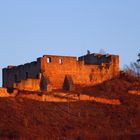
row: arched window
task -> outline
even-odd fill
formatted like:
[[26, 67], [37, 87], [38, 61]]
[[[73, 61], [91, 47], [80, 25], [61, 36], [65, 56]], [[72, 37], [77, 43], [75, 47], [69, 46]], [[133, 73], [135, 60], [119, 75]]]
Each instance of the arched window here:
[[49, 56], [47, 59], [47, 63], [51, 63], [51, 58]]
[[63, 61], [60, 57], [59, 62], [59, 64], [63, 64]]

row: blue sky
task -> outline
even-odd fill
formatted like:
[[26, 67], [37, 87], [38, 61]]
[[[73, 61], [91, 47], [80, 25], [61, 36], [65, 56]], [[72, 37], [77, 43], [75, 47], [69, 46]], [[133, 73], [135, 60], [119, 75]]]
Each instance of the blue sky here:
[[93, 52], [98, 52], [102, 49], [106, 50], [107, 53], [119, 54], [121, 61], [121, 67], [125, 66], [124, 65], [136, 60], [138, 51], [140, 53], [140, 0], [0, 0], [0, 69], [10, 64], [15, 65], [21, 64], [32, 61], [44, 54], [48, 54], [69, 55], [79, 56], [85, 54], [87, 50], [91, 50]]

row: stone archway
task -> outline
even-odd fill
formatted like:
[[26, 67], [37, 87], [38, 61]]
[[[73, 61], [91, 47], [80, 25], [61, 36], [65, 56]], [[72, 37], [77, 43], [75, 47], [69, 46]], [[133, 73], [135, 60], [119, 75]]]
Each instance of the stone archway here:
[[42, 91], [46, 91], [47, 89], [47, 81], [46, 77], [42, 76], [40, 82], [40, 90]]
[[71, 91], [74, 90], [74, 84], [71, 76], [70, 75], [66, 75], [64, 81], [63, 85], [63, 89], [67, 91]]
[[49, 78], [44, 76], [41, 76], [40, 85], [40, 90], [42, 91], [46, 91], [51, 92], [52, 90], [52, 86], [51, 86]]

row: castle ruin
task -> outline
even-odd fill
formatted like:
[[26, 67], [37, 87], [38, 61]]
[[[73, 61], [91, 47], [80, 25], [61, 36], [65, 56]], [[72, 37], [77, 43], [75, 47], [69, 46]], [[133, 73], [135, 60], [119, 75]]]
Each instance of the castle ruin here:
[[93, 53], [92, 54], [88, 52], [87, 54], [78, 58], [76, 57], [67, 56], [45, 55], [37, 59], [36, 61], [22, 65], [16, 66], [7, 66], [9, 67], [3, 69], [3, 87], [6, 88], [12, 88], [20, 90], [37, 91], [49, 91], [53, 89], [58, 89], [73, 90], [74, 85], [94, 85], [110, 79], [118, 75], [119, 73], [119, 57], [118, 55], [114, 55], [106, 54], [105, 55]]

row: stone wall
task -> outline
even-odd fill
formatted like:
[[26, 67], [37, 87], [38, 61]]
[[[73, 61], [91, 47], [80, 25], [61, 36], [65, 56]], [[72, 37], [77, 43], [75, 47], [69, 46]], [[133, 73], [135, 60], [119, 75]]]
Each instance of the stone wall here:
[[10, 96], [9, 93], [8, 93], [6, 88], [0, 88], [0, 97], [9, 97]]
[[3, 70], [3, 87], [13, 87], [21, 89], [38, 90], [40, 85], [40, 90], [47, 90], [47, 84], [48, 86], [54, 89], [62, 89], [67, 75], [68, 75], [72, 78], [73, 84], [90, 85], [97, 84], [110, 79], [119, 74], [119, 56], [115, 55], [111, 55], [91, 54], [87, 54], [89, 55], [82, 56], [77, 59], [76, 57], [65, 56], [61, 56], [45, 55], [43, 57], [39, 58], [35, 62], [29, 63], [15, 67], [16, 66], [10, 66], [4, 69]]
[[[54, 89], [55, 88], [62, 88], [63, 86], [64, 80], [66, 75], [72, 75], [70, 76], [75, 77], [77, 74], [77, 59], [76, 57], [72, 57], [56, 56], [52, 56], [48, 55], [47, 57], [46, 55], [41, 58], [41, 73], [47, 78], [48, 78], [51, 83]], [[52, 60], [49, 62], [47, 62], [47, 58], [48, 59]]]
[[23, 64], [25, 65], [13, 66], [8, 66], [8, 67], [3, 69], [3, 87], [13, 87], [14, 85], [14, 83], [18, 83], [22, 81], [20, 80], [31, 79], [37, 79], [39, 78], [40, 70], [40, 59], [38, 59], [38, 60], [31, 63]]
[[40, 80], [38, 79], [29, 79], [25, 80], [22, 80], [18, 83], [14, 83], [14, 89], [17, 89], [23, 91], [40, 91]]
[[78, 58], [79, 61], [83, 61], [86, 63], [84, 64], [88, 64], [101, 65], [103, 63], [110, 63], [111, 61], [111, 56], [112, 56], [114, 55], [105, 54], [105, 55], [93, 53], [94, 54], [89, 54], [82, 56]]
[[[52, 83], [53, 88], [62, 88], [64, 83], [65, 77], [66, 75], [70, 75], [71, 76], [74, 83], [75, 84], [90, 85], [100, 83], [113, 77], [118, 75], [119, 73], [119, 57], [114, 55], [106, 56], [101, 57], [100, 64], [86, 64], [86, 63], [83, 58], [83, 60], [79, 58], [78, 62], [76, 57], [75, 57], [54, 56], [46, 55], [41, 58], [41, 73], [47, 78], [49, 78], [51, 85]], [[47, 60], [51, 60], [49, 61], [47, 63]], [[61, 64], [60, 62], [59, 60], [61, 60]]]

